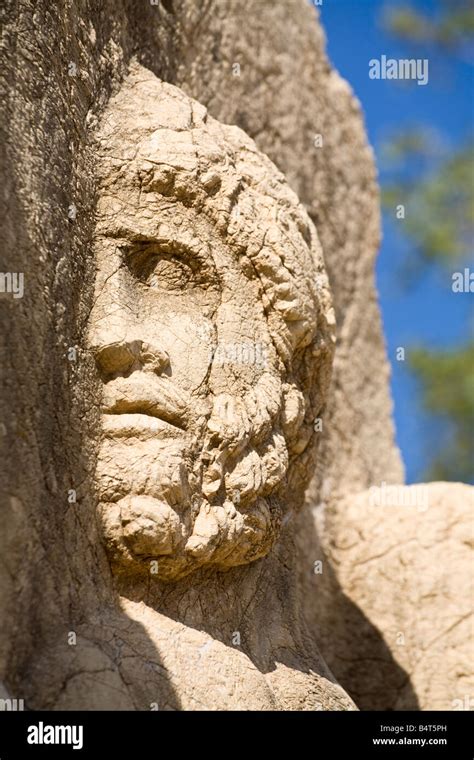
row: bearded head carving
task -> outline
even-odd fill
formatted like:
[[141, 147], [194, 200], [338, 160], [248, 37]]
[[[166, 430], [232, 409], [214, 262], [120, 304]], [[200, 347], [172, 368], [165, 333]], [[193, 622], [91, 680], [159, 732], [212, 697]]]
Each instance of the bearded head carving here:
[[110, 101], [98, 135], [99, 186], [95, 246], [97, 269], [94, 304], [90, 315], [88, 341], [100, 374], [102, 427], [96, 479], [103, 534], [114, 572], [124, 574], [150, 573], [151, 562], [157, 577], [171, 581], [205, 565], [224, 569], [265, 557], [278, 537], [281, 525], [301, 503], [314, 462], [315, 422], [323, 406], [331, 368], [334, 339], [334, 318], [321, 250], [315, 228], [282, 174], [243, 131], [212, 119], [203, 106], [139, 66], [134, 66], [117, 96]]

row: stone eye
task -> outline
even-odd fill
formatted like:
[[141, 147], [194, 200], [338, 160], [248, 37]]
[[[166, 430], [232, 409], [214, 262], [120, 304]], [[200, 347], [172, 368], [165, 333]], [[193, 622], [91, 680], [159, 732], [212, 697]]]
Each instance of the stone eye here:
[[171, 257], [161, 256], [152, 256], [147, 265], [145, 277], [141, 278], [142, 282], [150, 287], [180, 290], [186, 288], [192, 281], [193, 277], [193, 273], [190, 267], [184, 263]]
[[199, 268], [196, 261], [191, 267], [188, 253], [183, 251], [175, 251], [163, 248], [154, 244], [146, 244], [126, 253], [126, 266], [136, 280], [151, 288], [171, 292], [179, 292], [194, 287], [200, 283]]

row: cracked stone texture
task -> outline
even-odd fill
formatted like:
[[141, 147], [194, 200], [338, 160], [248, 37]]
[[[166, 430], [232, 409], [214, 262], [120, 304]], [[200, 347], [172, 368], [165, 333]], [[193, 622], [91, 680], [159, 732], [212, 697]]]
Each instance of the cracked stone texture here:
[[98, 196], [94, 244], [97, 270], [95, 297], [89, 320], [88, 343], [96, 359], [102, 389], [103, 432], [96, 475], [103, 523], [111, 560], [117, 573], [149, 575], [151, 562], [155, 576], [171, 580], [210, 564], [222, 570], [266, 557], [280, 532], [280, 527], [301, 504], [316, 459], [314, 421], [321, 414], [330, 379], [334, 340], [334, 314], [316, 229], [283, 176], [240, 129], [212, 120], [203, 106], [141, 66], [135, 64], [116, 96], [110, 100], [98, 133]]
[[[241, 126], [286, 176], [315, 223], [324, 252], [336, 309], [339, 339], [331, 393], [312, 500], [318, 503], [322, 482], [326, 499], [379, 482], [402, 479], [399, 455], [394, 446], [387, 370], [373, 281], [373, 262], [378, 243], [378, 200], [372, 156], [366, 142], [360, 111], [346, 83], [331, 69], [324, 52], [324, 39], [313, 9], [303, 0], [275, 3], [270, 0], [209, 0], [198, 5], [192, 0], [168, 0], [155, 4], [108, 0], [93, 6], [83, 0], [58, 0], [53, 9], [45, 0], [8, 0], [4, 3], [2, 87], [2, 154], [5, 182], [2, 197], [2, 271], [25, 272], [25, 298], [0, 298], [1, 458], [0, 608], [9, 625], [0, 632], [0, 676], [11, 695], [38, 709], [53, 707], [173, 709], [199, 704], [218, 709], [255, 705], [260, 709], [353, 709], [353, 703], [334, 681], [317, 650], [313, 626], [304, 621], [302, 593], [295, 581], [298, 569], [305, 582], [311, 577], [317, 537], [309, 509], [283, 527], [281, 538], [266, 558], [221, 574], [205, 568], [174, 584], [118, 588], [118, 596], [96, 522], [91, 477], [96, 468], [98, 416], [95, 364], [84, 346], [94, 295], [93, 245], [96, 165], [93, 134], [111, 96], [118, 91], [134, 56], [161, 79], [177, 85], [207, 107], [212, 117]], [[224, 666], [221, 651], [228, 659], [234, 675], [214, 693], [212, 686]], [[212, 662], [214, 666], [193, 672], [193, 662]], [[182, 636], [189, 650], [167, 645]], [[308, 543], [303, 554], [297, 543], [302, 530]], [[314, 147], [316, 133], [323, 135], [323, 148]], [[232, 74], [232, 63], [240, 62], [240, 77]]]
[[119, 90], [133, 55], [163, 80], [176, 81], [178, 18], [161, 6], [106, 3], [94, 8], [79, 2], [56, 4], [20, 2], [5, 5], [4, 44], [8, 55], [2, 73], [4, 124], [9, 126], [2, 144], [6, 160], [2, 270], [25, 273], [25, 298], [18, 300], [1, 298], [2, 460], [1, 496], [4, 528], [1, 534], [0, 595], [2, 619], [10, 621], [0, 634], [0, 675], [12, 698], [24, 698], [28, 708], [177, 709], [203, 707], [211, 709], [354, 709], [354, 704], [330, 674], [306, 625], [295, 580], [297, 556], [293, 520], [283, 524], [280, 538], [266, 558], [220, 573], [205, 567], [174, 583], [144, 579], [114, 582], [95, 517], [96, 505], [92, 476], [96, 469], [100, 423], [96, 367], [86, 337], [95, 298], [93, 246], [96, 191], [95, 131], [110, 97]]
[[[178, 18], [176, 84], [208, 107], [210, 114], [225, 122], [239, 125], [255, 140], [258, 147], [274, 161], [307, 209], [318, 230], [334, 299], [338, 338], [331, 391], [323, 421], [322, 444], [309, 501], [318, 501], [322, 489], [327, 501], [383, 481], [403, 483], [404, 475], [399, 453], [394, 441], [388, 367], [374, 280], [374, 263], [380, 240], [379, 195], [372, 151], [367, 142], [360, 106], [346, 81], [331, 67], [326, 56], [323, 30], [316, 21], [317, 11], [310, 3], [299, 0], [277, 3], [267, 0], [212, 0], [200, 6], [187, 2], [173, 4]], [[316, 147], [318, 134], [322, 139], [323, 147]]]
[[[324, 537], [314, 557], [323, 561], [322, 573], [313, 576], [312, 590], [308, 588], [320, 648], [334, 674], [351, 695], [360, 709], [472, 710], [474, 706], [473, 635], [474, 564], [473, 559], [474, 527], [473, 521], [474, 487], [462, 484], [438, 482], [420, 485], [372, 488], [345, 499], [325, 512], [317, 508], [315, 518]], [[387, 647], [384, 652], [373, 632], [379, 631]], [[388, 651], [403, 670], [395, 673]]]

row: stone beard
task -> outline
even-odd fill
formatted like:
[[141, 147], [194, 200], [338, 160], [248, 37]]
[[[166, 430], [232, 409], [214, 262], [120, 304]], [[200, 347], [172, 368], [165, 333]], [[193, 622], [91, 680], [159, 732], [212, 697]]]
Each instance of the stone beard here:
[[88, 340], [101, 377], [103, 424], [96, 477], [100, 515], [106, 544], [114, 573], [133, 575], [150, 572], [165, 580], [174, 580], [202, 566], [213, 565], [221, 569], [248, 563], [267, 555], [278, 535], [282, 520], [300, 505], [314, 459], [314, 421], [321, 411], [329, 379], [334, 340], [334, 318], [321, 251], [314, 226], [283, 177], [241, 129], [216, 122], [200, 104], [135, 64], [117, 96], [110, 101], [98, 137], [99, 186], [95, 248], [97, 269], [94, 304], [90, 316]]

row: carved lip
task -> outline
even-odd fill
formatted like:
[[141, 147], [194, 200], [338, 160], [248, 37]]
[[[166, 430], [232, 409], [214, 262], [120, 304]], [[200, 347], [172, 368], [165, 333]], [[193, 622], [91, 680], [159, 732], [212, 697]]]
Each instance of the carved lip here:
[[157, 432], [169, 428], [181, 431], [185, 430], [188, 410], [187, 400], [181, 390], [166, 378], [137, 373], [134, 377], [120, 377], [107, 383], [103, 390], [102, 409], [104, 417], [111, 416], [122, 418], [122, 422], [115, 421], [114, 425], [118, 428], [130, 425], [153, 429]]
[[183, 429], [166, 421], [159, 417], [145, 413], [114, 413], [104, 412], [102, 419], [102, 431], [106, 438], [127, 438], [138, 437], [144, 440], [156, 438], [171, 438], [183, 433]]
[[122, 415], [132, 416], [150, 417], [156, 420], [159, 420], [171, 426], [181, 430], [184, 430], [184, 421], [180, 419], [177, 413], [173, 412], [166, 408], [158, 402], [153, 401], [139, 400], [120, 399], [120, 401], [103, 407], [103, 413], [107, 415], [124, 416]]

